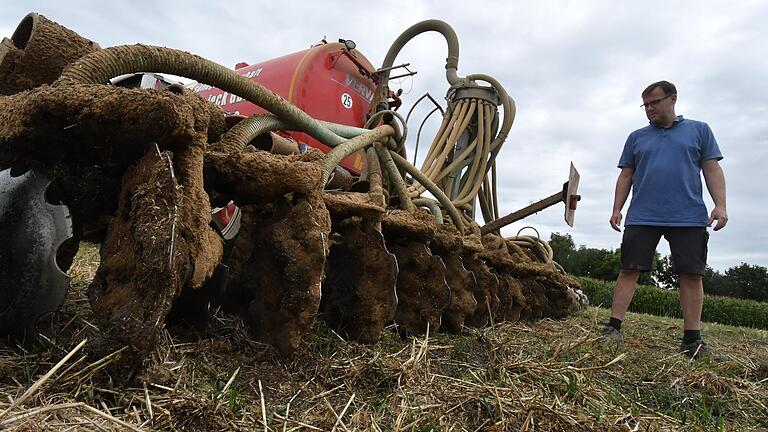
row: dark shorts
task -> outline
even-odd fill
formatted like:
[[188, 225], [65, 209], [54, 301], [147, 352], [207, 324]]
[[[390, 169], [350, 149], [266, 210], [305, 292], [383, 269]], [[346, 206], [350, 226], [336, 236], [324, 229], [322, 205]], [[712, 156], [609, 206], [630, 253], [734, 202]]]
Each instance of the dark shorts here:
[[625, 227], [621, 247], [621, 268], [627, 270], [651, 271], [656, 248], [662, 235], [669, 242], [672, 258], [673, 269], [678, 273], [691, 273], [703, 275], [705, 271], [708, 250], [707, 245], [709, 237], [706, 227], [671, 227], [657, 226], [631, 225]]

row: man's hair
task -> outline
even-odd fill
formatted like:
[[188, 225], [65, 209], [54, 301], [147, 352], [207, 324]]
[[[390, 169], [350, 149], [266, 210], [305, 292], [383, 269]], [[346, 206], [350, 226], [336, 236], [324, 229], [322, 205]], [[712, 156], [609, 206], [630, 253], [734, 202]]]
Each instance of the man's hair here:
[[646, 97], [650, 93], [657, 87], [660, 87], [664, 92], [666, 97], [667, 96], [678, 93], [677, 92], [675, 85], [667, 81], [663, 80], [649, 85], [646, 89], [642, 92], [641, 97]]

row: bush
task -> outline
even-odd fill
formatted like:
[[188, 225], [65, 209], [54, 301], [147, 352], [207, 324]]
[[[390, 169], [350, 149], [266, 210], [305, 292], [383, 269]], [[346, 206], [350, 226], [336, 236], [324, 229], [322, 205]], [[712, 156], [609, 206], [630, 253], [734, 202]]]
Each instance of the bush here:
[[614, 283], [591, 278], [577, 276], [576, 278], [581, 285], [582, 291], [586, 294], [589, 299], [590, 304], [597, 307], [610, 308], [612, 303], [612, 296]]
[[[705, 295], [701, 321], [740, 326], [768, 329], [768, 303], [717, 296]], [[679, 302], [679, 296], [677, 291], [667, 291], [651, 286], [639, 285], [630, 306], [630, 311], [677, 318], [682, 318]], [[584, 292], [588, 297], [592, 305], [600, 307], [610, 307], [611, 303], [614, 283], [583, 277], [577, 277]]]

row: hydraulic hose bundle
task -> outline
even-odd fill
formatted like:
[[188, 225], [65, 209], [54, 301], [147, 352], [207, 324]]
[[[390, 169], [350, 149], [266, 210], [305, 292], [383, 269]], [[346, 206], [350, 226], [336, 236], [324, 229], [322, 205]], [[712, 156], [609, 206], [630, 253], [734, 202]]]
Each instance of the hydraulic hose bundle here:
[[[495, 107], [484, 101], [475, 99], [459, 101], [449, 109], [421, 168], [423, 173], [449, 195], [453, 204], [459, 207], [472, 202], [479, 191], [485, 177], [491, 150]], [[461, 137], [471, 135], [470, 122], [474, 123], [476, 134], [469, 145], [461, 151], [457, 151]], [[420, 184], [414, 184], [408, 191], [413, 198], [418, 196], [426, 189]]]
[[[498, 218], [498, 201], [496, 196], [495, 159], [511, 128], [515, 114], [515, 103], [496, 79], [484, 74], [475, 74], [460, 78], [457, 72], [459, 53], [458, 39], [452, 28], [440, 20], [428, 20], [410, 27], [395, 41], [388, 52], [382, 65], [376, 109], [380, 110], [386, 107], [385, 101], [389, 91], [388, 85], [389, 75], [396, 56], [406, 43], [417, 35], [429, 31], [439, 32], [445, 37], [448, 47], [448, 56], [446, 62], [446, 76], [451, 87], [448, 93], [449, 105], [421, 168], [419, 178], [413, 175], [413, 181], [407, 189], [408, 196], [420, 205], [429, 209], [438, 220], [442, 220], [442, 212], [438, 212], [437, 202], [421, 196], [425, 191], [431, 192], [448, 213], [457, 213], [459, 208], [466, 211], [461, 220], [474, 219], [474, 202], [477, 197], [485, 222]], [[503, 105], [504, 116], [500, 126], [496, 105]], [[436, 195], [432, 190], [437, 186], [445, 197]], [[480, 87], [476, 81], [488, 82], [491, 87]], [[456, 221], [457, 226], [464, 223]]]

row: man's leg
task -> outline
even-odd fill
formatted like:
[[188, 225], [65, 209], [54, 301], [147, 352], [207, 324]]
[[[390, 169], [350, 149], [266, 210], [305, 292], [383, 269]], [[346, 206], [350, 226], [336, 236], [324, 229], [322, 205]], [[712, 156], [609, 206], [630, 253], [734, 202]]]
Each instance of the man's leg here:
[[614, 291], [611, 312], [611, 317], [619, 320], [623, 320], [630, 304], [636, 289], [637, 282], [639, 275], [639, 270], [632, 270], [622, 269], [617, 279]]
[[694, 273], [679, 273], [680, 283], [680, 303], [684, 320], [684, 330], [688, 331], [701, 329], [701, 317], [704, 297], [703, 290], [702, 276]]
[[623, 344], [623, 337], [621, 333], [621, 325], [635, 292], [640, 271], [650, 270], [655, 249], [662, 233], [657, 227], [643, 226], [625, 226], [621, 247], [621, 270], [615, 285], [612, 303], [611, 316], [602, 329], [602, 341], [619, 345]]
[[684, 334], [680, 349], [686, 355], [693, 358], [708, 357], [716, 361], [727, 361], [727, 357], [711, 353], [701, 335], [701, 319], [703, 304], [703, 277], [706, 267], [708, 235], [705, 227], [685, 227], [681, 228], [671, 228], [664, 234], [669, 242], [674, 266], [680, 277], [680, 303], [684, 321]]
[[703, 303], [703, 288], [702, 277], [706, 268], [708, 234], [705, 227], [674, 227], [668, 229], [664, 234], [670, 245], [674, 269], [678, 272], [680, 281], [680, 302], [684, 323], [684, 331], [698, 331], [701, 327], [701, 318]]
[[603, 326], [601, 338], [603, 344], [614, 346], [623, 346], [623, 336], [621, 332], [621, 328], [622, 322], [634, 295], [639, 274], [639, 270], [622, 269], [618, 277], [614, 289], [610, 319]]
[[612, 306], [612, 319], [623, 320], [633, 297], [640, 271], [651, 271], [654, 253], [663, 231], [661, 227], [629, 225], [625, 227], [621, 247], [621, 269], [615, 285]]

